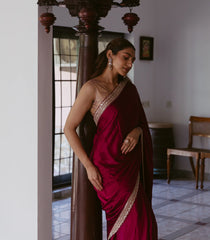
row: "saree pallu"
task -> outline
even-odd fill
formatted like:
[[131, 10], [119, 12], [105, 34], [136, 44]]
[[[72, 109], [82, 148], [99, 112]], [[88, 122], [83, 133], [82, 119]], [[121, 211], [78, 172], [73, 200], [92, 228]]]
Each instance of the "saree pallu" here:
[[[131, 82], [129, 79], [125, 79], [104, 99], [97, 109], [94, 116], [94, 120], [97, 126], [97, 131], [95, 135], [91, 155], [91, 159], [100, 172], [103, 183], [103, 191], [96, 191], [101, 202], [102, 208], [106, 212], [107, 226], [107, 234], [109, 240], [157, 240], [157, 224], [153, 213], [151, 204], [153, 175], [152, 152], [152, 148], [151, 139], [146, 119], [136, 87]], [[126, 154], [122, 154], [121, 149], [122, 144], [128, 133], [136, 127], [141, 127], [143, 132], [138, 143], [132, 151]]]

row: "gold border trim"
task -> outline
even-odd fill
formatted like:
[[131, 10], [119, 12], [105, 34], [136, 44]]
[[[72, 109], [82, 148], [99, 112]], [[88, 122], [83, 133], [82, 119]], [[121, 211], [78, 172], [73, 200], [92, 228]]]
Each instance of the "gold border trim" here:
[[123, 209], [115, 223], [110, 233], [109, 232], [108, 240], [116, 233], [121, 226], [123, 222], [124, 222], [132, 207], [135, 201], [138, 191], [139, 187], [140, 175], [138, 174], [137, 180], [133, 191], [130, 196]]
[[126, 84], [129, 80], [128, 78], [124, 80], [125, 81], [120, 82], [118, 86], [103, 100], [102, 101], [97, 109], [94, 114], [94, 118], [93, 116], [96, 125], [98, 124], [99, 118], [100, 118], [102, 114], [111, 102], [115, 100], [119, 95], [125, 86]]

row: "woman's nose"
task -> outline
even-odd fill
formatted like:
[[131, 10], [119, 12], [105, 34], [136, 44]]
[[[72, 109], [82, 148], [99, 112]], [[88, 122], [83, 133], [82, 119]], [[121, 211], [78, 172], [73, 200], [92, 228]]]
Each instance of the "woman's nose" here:
[[130, 67], [132, 67], [132, 63], [133, 64], [131, 60], [129, 61], [128, 61], [127, 65]]

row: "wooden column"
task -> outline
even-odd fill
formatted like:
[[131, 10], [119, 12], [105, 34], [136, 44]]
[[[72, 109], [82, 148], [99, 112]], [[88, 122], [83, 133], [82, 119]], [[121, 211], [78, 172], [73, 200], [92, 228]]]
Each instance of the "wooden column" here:
[[[93, 187], [87, 177], [86, 171], [78, 159], [74, 157], [73, 165], [72, 188], [71, 217], [71, 240], [102, 240], [102, 214], [100, 202]], [[75, 27], [78, 31], [80, 42], [79, 58], [78, 67], [77, 94], [83, 84], [90, 79], [98, 52], [98, 32], [103, 29], [97, 24], [101, 17], [106, 17], [106, 16], [112, 5], [112, 0], [99, 0], [95, 1], [89, 0], [65, 0], [66, 7], [67, 7], [71, 16], [75, 16], [79, 17], [79, 25]], [[92, 146], [93, 138], [96, 128], [91, 115], [89, 111], [84, 118], [78, 129], [78, 134], [82, 142], [83, 147], [89, 156]]]
[[[80, 162], [75, 156], [73, 166], [73, 171], [71, 213], [71, 240], [102, 240], [102, 215], [101, 206], [95, 191], [92, 186], [87, 177], [86, 170]], [[98, 36], [97, 31], [84, 32], [79, 32], [80, 45], [79, 56], [78, 69], [77, 92], [79, 91], [81, 87], [90, 77], [92, 73], [95, 60], [98, 53]], [[78, 133], [82, 142], [83, 146], [88, 154], [90, 154], [92, 143], [93, 138], [96, 128], [91, 115], [88, 112], [80, 125], [78, 129]]]

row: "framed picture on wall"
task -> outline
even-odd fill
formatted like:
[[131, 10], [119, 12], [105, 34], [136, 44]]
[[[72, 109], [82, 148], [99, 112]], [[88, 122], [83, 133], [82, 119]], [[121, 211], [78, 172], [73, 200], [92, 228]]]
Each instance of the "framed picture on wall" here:
[[154, 40], [153, 37], [151, 37], [141, 36], [140, 39], [140, 60], [153, 60], [153, 44]]

